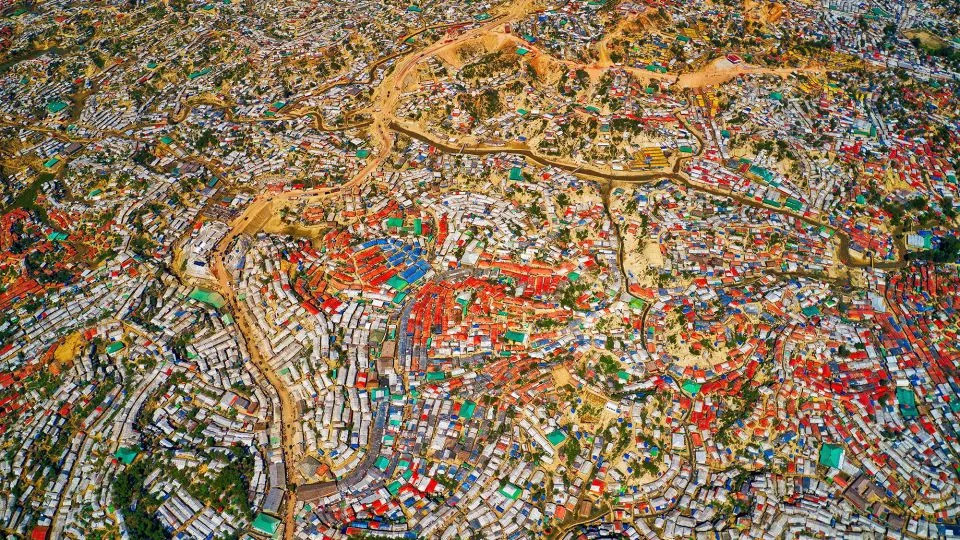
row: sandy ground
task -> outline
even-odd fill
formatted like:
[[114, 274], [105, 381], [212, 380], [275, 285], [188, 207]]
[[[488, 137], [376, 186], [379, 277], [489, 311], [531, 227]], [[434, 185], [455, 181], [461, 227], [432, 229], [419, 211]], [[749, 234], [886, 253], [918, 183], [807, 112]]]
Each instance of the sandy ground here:
[[903, 35], [909, 39], [917, 38], [924, 46], [933, 49], [937, 49], [949, 46], [949, 43], [940, 37], [925, 29], [912, 29], [903, 32]]
[[624, 232], [625, 244], [624, 261], [625, 269], [632, 274], [630, 282], [641, 287], [652, 287], [656, 284], [654, 276], [646, 274], [649, 268], [658, 269], [663, 265], [663, 259], [658, 243], [647, 238], [641, 254], [636, 252], [638, 236]]
[[558, 366], [553, 369], [552, 374], [556, 387], [559, 388], [564, 386], [568, 384], [572, 384], [572, 379], [568, 370], [565, 366]]
[[82, 332], [78, 331], [65, 337], [62, 343], [56, 349], [54, 353], [54, 361], [61, 370], [67, 368], [72, 365], [75, 359], [78, 358], [87, 343], [83, 336]]
[[808, 71], [802, 68], [781, 68], [775, 69], [759, 67], [744, 63], [734, 64], [725, 58], [719, 58], [712, 61], [700, 71], [682, 74], [677, 78], [677, 85], [681, 88], [700, 88], [719, 85], [729, 81], [741, 75], [749, 74], [760, 75], [774, 75], [784, 78], [794, 72]]

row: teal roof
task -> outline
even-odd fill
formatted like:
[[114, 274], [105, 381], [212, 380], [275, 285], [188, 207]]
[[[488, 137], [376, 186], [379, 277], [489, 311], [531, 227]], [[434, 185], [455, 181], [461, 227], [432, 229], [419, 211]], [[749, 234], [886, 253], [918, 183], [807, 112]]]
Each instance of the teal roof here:
[[408, 282], [398, 276], [394, 275], [387, 281], [387, 285], [397, 291], [403, 291], [409, 284]]
[[192, 80], [200, 77], [207, 74], [211, 71], [211, 67], [206, 67], [200, 70], [192, 72], [188, 75], [188, 79]]
[[908, 388], [900, 387], [896, 391], [896, 396], [901, 412], [905, 418], [910, 419], [916, 418], [918, 414], [915, 401], [915, 395], [913, 391]]
[[819, 456], [819, 460], [820, 464], [825, 466], [839, 469], [843, 456], [843, 449], [841, 446], [833, 444], [823, 444], [820, 449]]
[[461, 418], [470, 419], [473, 415], [478, 404], [470, 400], [466, 400], [463, 404], [460, 409], [459, 416]]
[[222, 308], [226, 303], [225, 299], [219, 293], [198, 288], [195, 288], [189, 295], [190, 298], [209, 305], [217, 309]]
[[523, 491], [517, 486], [510, 483], [505, 483], [503, 487], [499, 490], [501, 494], [511, 500], [515, 501], [519, 498]]
[[133, 462], [133, 461], [139, 453], [135, 450], [124, 447], [119, 447], [114, 455], [118, 460], [127, 465]]
[[252, 524], [255, 531], [268, 536], [272, 536], [277, 533], [280, 524], [280, 520], [276, 518], [263, 513], [257, 515]]
[[701, 390], [701, 385], [691, 380], [688, 380], [683, 383], [681, 387], [686, 392], [692, 396], [694, 396]]
[[566, 440], [567, 436], [565, 433], [559, 430], [554, 430], [546, 435], [547, 440], [554, 446], [557, 446]]
[[515, 331], [507, 331], [504, 336], [506, 340], [511, 341], [517, 343], [523, 343], [526, 339], [526, 334], [521, 332]]
[[66, 102], [58, 100], [50, 103], [47, 105], [47, 109], [49, 112], [54, 114], [60, 112], [68, 106]]

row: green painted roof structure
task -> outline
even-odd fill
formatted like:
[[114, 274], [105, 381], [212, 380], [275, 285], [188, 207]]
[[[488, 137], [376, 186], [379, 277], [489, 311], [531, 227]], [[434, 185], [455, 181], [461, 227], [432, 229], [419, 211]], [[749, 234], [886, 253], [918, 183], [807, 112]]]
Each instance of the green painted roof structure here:
[[554, 430], [546, 435], [547, 440], [554, 446], [557, 446], [567, 439], [567, 435], [559, 430]]
[[681, 386], [683, 390], [692, 396], [696, 395], [700, 391], [701, 385], [691, 380], [687, 380]]
[[225, 299], [219, 293], [199, 288], [195, 288], [188, 296], [190, 298], [209, 305], [217, 309], [222, 308], [226, 303]]
[[503, 487], [499, 490], [501, 494], [511, 500], [515, 501], [519, 498], [523, 491], [518, 487], [510, 483], [505, 483]]
[[523, 343], [526, 339], [526, 334], [521, 332], [515, 331], [507, 331], [504, 335], [504, 339], [517, 343]]
[[254, 520], [252, 524], [255, 531], [268, 536], [272, 536], [276, 534], [281, 520], [263, 513], [259, 513]]
[[137, 451], [130, 448], [124, 447], [119, 447], [114, 455], [119, 461], [126, 465], [132, 463], [138, 454]]
[[839, 469], [843, 456], [843, 450], [842, 446], [833, 444], [823, 444], [820, 449], [819, 456], [819, 460], [820, 464], [825, 466]]
[[472, 418], [477, 406], [477, 404], [471, 400], [466, 400], [463, 404], [460, 409], [459, 416], [461, 418], [468, 419]]
[[898, 387], [896, 390], [896, 396], [901, 412], [905, 418], [910, 419], [916, 418], [919, 415], [916, 407], [915, 396], [914, 392], [908, 388], [902, 387]]
[[68, 105], [66, 102], [60, 100], [49, 103], [47, 106], [47, 110], [51, 113], [55, 114], [65, 109]]
[[397, 291], [402, 291], [410, 284], [398, 276], [393, 276], [387, 281], [387, 285]]

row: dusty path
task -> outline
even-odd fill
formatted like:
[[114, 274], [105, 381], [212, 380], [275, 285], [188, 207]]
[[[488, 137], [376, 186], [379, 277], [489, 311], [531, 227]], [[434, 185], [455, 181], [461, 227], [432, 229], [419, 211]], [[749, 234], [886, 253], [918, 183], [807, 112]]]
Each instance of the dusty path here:
[[895, 269], [904, 267], [906, 263], [903, 257], [904, 247], [902, 240], [894, 243], [898, 260], [873, 263], [852, 260], [849, 250], [850, 236], [825, 221], [794, 212], [785, 208], [774, 208], [730, 190], [723, 190], [693, 181], [686, 175], [680, 172], [618, 173], [599, 169], [586, 165], [579, 165], [562, 159], [544, 156], [535, 152], [528, 147], [517, 144], [499, 147], [481, 145], [460, 147], [437, 141], [426, 135], [394, 122], [390, 127], [396, 131], [431, 145], [447, 153], [455, 154], [484, 155], [499, 153], [522, 155], [541, 165], [554, 167], [581, 175], [616, 183], [633, 184], [644, 184], [663, 180], [667, 180], [691, 189], [723, 197], [731, 198], [743, 204], [800, 220], [811, 225], [823, 227], [832, 231], [839, 239], [838, 257], [841, 263], [849, 267], [861, 268], [870, 266], [881, 269]]
[[[446, 153], [480, 155], [507, 153], [523, 156], [543, 166], [551, 166], [583, 176], [607, 181], [607, 191], [614, 183], [641, 184], [667, 180], [694, 190], [734, 199], [743, 204], [788, 216], [816, 226], [823, 226], [833, 231], [839, 240], [838, 257], [842, 264], [853, 267], [862, 267], [870, 264], [852, 260], [849, 251], [849, 236], [825, 222], [784, 209], [773, 208], [736, 193], [697, 183], [681, 172], [679, 160], [672, 172], [618, 173], [571, 161], [542, 155], [521, 144], [513, 143], [504, 146], [466, 145], [459, 147], [441, 142], [413, 127], [399, 123], [393, 114], [410, 76], [422, 61], [465, 42], [495, 31], [494, 28], [526, 15], [536, 0], [527, 0], [513, 5], [507, 12], [467, 31], [453, 39], [442, 40], [405, 56], [399, 54], [389, 56], [372, 65], [368, 71], [371, 82], [377, 68], [384, 63], [396, 58], [401, 58], [376, 88], [371, 96], [372, 110], [369, 118], [347, 127], [367, 127], [376, 141], [375, 152], [362, 169], [347, 182], [339, 186], [263, 194], [257, 197], [230, 225], [230, 231], [219, 244], [212, 257], [219, 288], [236, 313], [238, 324], [250, 351], [251, 358], [261, 374], [280, 396], [282, 425], [282, 443], [289, 482], [295, 479], [295, 463], [299, 456], [293, 456], [292, 432], [297, 422], [294, 405], [284, 385], [258, 351], [257, 342], [261, 338], [253, 325], [249, 324], [245, 307], [238, 303], [223, 260], [227, 249], [242, 232], [254, 232], [278, 206], [303, 198], [322, 200], [328, 197], [339, 196], [364, 182], [392, 152], [395, 134], [400, 133], [429, 144]], [[719, 59], [700, 72], [676, 76], [637, 70], [636, 76], [669, 80], [682, 88], [719, 84], [742, 74], [770, 74], [785, 76], [800, 69], [771, 70], [748, 65], [724, 66]], [[293, 539], [296, 493], [290, 489], [285, 507], [284, 524], [285, 538]], [[597, 64], [587, 66], [566, 61], [561, 63], [598, 72], [611, 68], [608, 57]], [[898, 268], [903, 266], [903, 245], [900, 241], [896, 246], [899, 260], [873, 265], [879, 268]], [[302, 107], [295, 116], [313, 115], [317, 129], [347, 129], [325, 127], [318, 112]], [[700, 147], [702, 151], [703, 139], [698, 136]], [[294, 117], [286, 114], [277, 119]], [[690, 129], [684, 118], [680, 120]]]

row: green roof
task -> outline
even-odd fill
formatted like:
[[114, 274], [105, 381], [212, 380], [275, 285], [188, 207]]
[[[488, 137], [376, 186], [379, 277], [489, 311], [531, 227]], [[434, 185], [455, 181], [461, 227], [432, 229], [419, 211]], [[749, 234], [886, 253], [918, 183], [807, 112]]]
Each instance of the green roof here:
[[566, 434], [559, 430], [555, 430], [546, 435], [547, 440], [554, 446], [557, 446], [563, 442], [567, 438]]
[[387, 281], [387, 285], [397, 291], [403, 291], [409, 284], [408, 282], [398, 276], [394, 275]]
[[426, 372], [425, 379], [428, 381], [441, 381], [445, 379], [447, 375], [443, 372], [437, 371]]
[[391, 217], [387, 219], [387, 227], [393, 227], [398, 228], [403, 227], [404, 223], [403, 218], [397, 217]]
[[211, 67], [206, 67], [202, 69], [201, 70], [192, 72], [188, 75], [188, 79], [192, 80], [207, 74], [211, 71]]
[[51, 113], [57, 113], [63, 110], [68, 106], [66, 102], [57, 100], [59, 101], [50, 102], [47, 106], [47, 110]]
[[518, 181], [522, 180], [522, 169], [519, 167], [512, 167], [509, 173], [509, 179], [512, 181]]
[[748, 171], [758, 176], [767, 182], [773, 181], [774, 176], [772, 172], [765, 168], [754, 165], [751, 165]]
[[59, 158], [55, 157], [52, 157], [43, 164], [43, 166], [47, 168], [51, 168], [56, 165], [59, 161]]
[[505, 483], [503, 487], [499, 490], [501, 494], [511, 500], [515, 501], [521, 496], [522, 490], [518, 487], [510, 483]]
[[130, 465], [139, 453], [135, 450], [124, 447], [119, 447], [115, 453], [114, 456], [125, 465]]
[[526, 339], [526, 334], [521, 332], [511, 330], [506, 332], [504, 336], [506, 340], [511, 341], [517, 343], [523, 343]]
[[823, 444], [820, 449], [819, 456], [819, 460], [820, 464], [825, 466], [839, 469], [843, 456], [843, 449], [841, 446], [833, 444]]
[[463, 404], [460, 409], [459, 414], [460, 418], [470, 419], [473, 415], [478, 404], [470, 400], [466, 400]]
[[522, 56], [527, 54], [530, 51], [527, 49], [522, 47], [518, 47], [516, 50], [516, 52], [517, 54]]
[[387, 470], [386, 469], [389, 465], [389, 459], [383, 456], [379, 456], [373, 465], [381, 471]]
[[222, 308], [226, 303], [225, 299], [219, 293], [198, 288], [195, 288], [188, 296], [190, 298], [209, 305], [217, 309]]
[[280, 522], [280, 520], [276, 518], [263, 513], [259, 513], [254, 520], [252, 524], [255, 531], [261, 534], [272, 536], [277, 533]]
[[915, 401], [915, 395], [913, 391], [908, 388], [900, 387], [896, 389], [896, 396], [901, 412], [905, 418], [910, 419], [916, 418], [918, 414]]
[[125, 344], [120, 341], [114, 341], [107, 345], [105, 351], [106, 349], [107, 354], [113, 354], [122, 350], [125, 348]]
[[682, 389], [686, 392], [692, 396], [696, 395], [700, 391], [701, 385], [691, 380], [686, 380], [682, 385]]
[[363, 159], [367, 158], [370, 154], [370, 150], [366, 149], [361, 149], [356, 151], [356, 157]]

